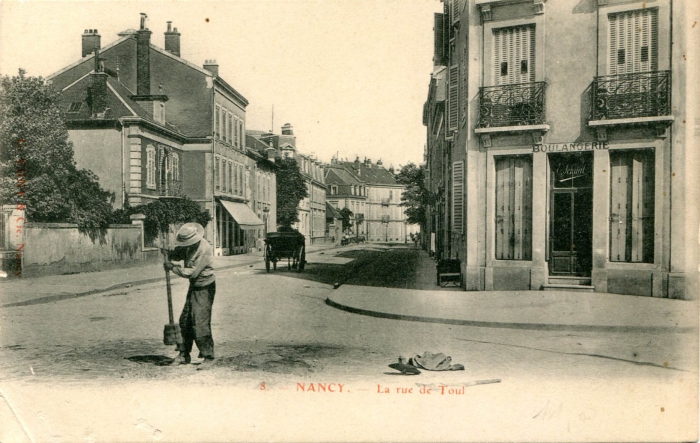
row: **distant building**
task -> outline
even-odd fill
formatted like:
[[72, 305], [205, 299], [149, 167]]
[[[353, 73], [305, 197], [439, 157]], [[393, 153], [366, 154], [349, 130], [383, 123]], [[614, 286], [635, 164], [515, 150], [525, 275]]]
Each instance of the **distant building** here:
[[347, 207], [362, 220], [358, 228], [355, 219], [356, 226], [352, 232], [356, 235], [365, 235], [367, 241], [378, 242], [406, 242], [410, 233], [418, 232], [419, 226], [407, 224], [404, 208], [400, 205], [404, 187], [396, 182], [393, 169], [384, 169], [381, 159], [374, 163], [368, 159], [361, 161], [357, 158], [352, 162], [334, 159], [325, 168], [325, 174], [327, 182], [327, 199], [334, 208], [341, 209]]
[[688, 2], [627, 0], [600, 0], [575, 3], [537, 0], [444, 0], [444, 13], [434, 14], [434, 66], [423, 115], [427, 131], [426, 148], [427, 184], [436, 201], [429, 212], [431, 247], [440, 258], [460, 258], [466, 290], [571, 289], [674, 298], [695, 297], [698, 292], [698, 218], [696, 190], [700, 188], [697, 150], [689, 149], [686, 108], [696, 99], [684, 94], [690, 81], [684, 56], [689, 48]]
[[103, 47], [97, 30], [87, 29], [82, 37], [82, 58], [47, 78], [62, 94], [63, 114], [74, 146], [76, 163], [97, 173], [102, 186], [116, 194], [116, 207], [123, 206], [127, 198], [131, 205], [148, 203], [164, 197], [185, 195], [200, 204], [214, 216], [206, 231], [206, 237], [214, 243], [216, 255], [244, 253], [256, 244], [254, 232], [264, 224], [251, 208], [251, 172], [256, 166], [256, 160], [247, 155], [245, 144], [245, 112], [248, 101], [219, 75], [219, 65], [212, 59], [200, 67], [180, 57], [180, 33], [168, 23], [165, 33], [165, 50], [152, 44], [146, 16], [142, 13], [140, 29], [121, 32], [117, 40]]
[[326, 243], [326, 187], [324, 181], [322, 164], [312, 156], [301, 153], [297, 150], [296, 141], [292, 125], [288, 123], [281, 128], [281, 135], [270, 132], [251, 130], [247, 132], [250, 136], [263, 142], [269, 146], [268, 153], [269, 158], [291, 157], [296, 159], [300, 171], [304, 178], [309, 196], [300, 202], [298, 208], [299, 222], [292, 226], [304, 234], [309, 244]]

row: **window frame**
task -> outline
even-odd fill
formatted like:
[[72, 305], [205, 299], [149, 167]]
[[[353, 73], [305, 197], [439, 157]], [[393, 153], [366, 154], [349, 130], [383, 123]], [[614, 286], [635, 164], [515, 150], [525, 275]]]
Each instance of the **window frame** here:
[[[610, 151], [609, 160], [610, 173], [609, 178], [608, 208], [609, 212], [608, 223], [608, 251], [607, 258], [608, 262], [616, 264], [649, 265], [655, 263], [657, 250], [656, 239], [656, 214], [660, 203], [657, 197], [658, 188], [656, 179], [659, 150], [655, 147], [638, 147], [640, 148], [616, 149]], [[635, 154], [641, 157], [646, 157], [647, 163], [639, 166], [638, 172], [651, 183], [651, 188], [644, 188], [644, 195], [638, 197], [640, 202], [651, 201], [651, 206], [642, 216], [634, 217], [635, 211], [633, 207], [635, 179], [633, 175], [635, 169], [632, 161]], [[616, 250], [619, 256], [620, 247], [614, 249], [614, 239], [615, 233], [612, 225], [617, 221], [619, 226], [621, 223], [614, 204], [621, 196], [625, 194], [628, 205], [631, 200], [630, 208], [625, 208], [625, 237], [622, 243], [624, 250], [624, 255], [622, 259], [612, 257]], [[628, 186], [624, 193], [620, 192], [620, 188], [615, 186], [616, 175], [614, 162], [616, 158], [628, 156], [630, 164], [624, 175], [630, 179]], [[634, 260], [634, 236], [633, 227], [636, 219], [642, 219], [647, 218], [647, 224], [641, 226], [643, 231], [650, 227], [650, 232], [642, 232], [641, 260]], [[619, 175], [618, 182], [622, 179], [622, 174]], [[644, 223], [644, 221], [636, 221], [636, 223]]]
[[149, 144], [146, 148], [146, 188], [154, 190], [156, 189], [157, 160], [157, 150], [153, 145]]
[[[494, 72], [495, 52], [496, 54], [494, 30], [506, 28], [513, 28], [521, 26], [534, 26], [535, 39], [534, 58], [534, 79], [530, 82], [540, 82], [545, 81], [545, 14], [534, 14], [527, 17], [517, 19], [497, 21], [489, 21], [484, 23], [484, 28], [483, 51], [484, 56], [482, 86], [497, 86], [496, 75], [501, 73]], [[532, 70], [532, 66], [528, 66], [528, 69]]]
[[[493, 156], [493, 169], [494, 173], [493, 184], [493, 208], [492, 219], [493, 239], [493, 259], [499, 262], [521, 262], [532, 261], [533, 251], [533, 234], [534, 188], [533, 184], [534, 178], [534, 155], [530, 153], [512, 153]], [[529, 177], [522, 176], [529, 179], [529, 184], [522, 183], [519, 191], [521, 199], [518, 203], [514, 198], [519, 194], [515, 180], [518, 172], [513, 171], [513, 175], [509, 175], [507, 197], [513, 196], [513, 204], [520, 206], [520, 225], [521, 231], [519, 242], [513, 244], [509, 238], [500, 240], [513, 247], [512, 257], [498, 257], [499, 245], [499, 214], [498, 203], [504, 196], [499, 197], [499, 161], [512, 161], [519, 158], [529, 160]], [[508, 216], [504, 218], [504, 226], [507, 222], [508, 232], [515, 231], [517, 225], [515, 213], [508, 212]], [[520, 257], [517, 257], [517, 244], [520, 245]], [[527, 205], [523, 205], [527, 197]], [[516, 165], [512, 164], [511, 168]]]
[[[598, 56], [597, 75], [600, 76], [608, 75], [608, 69], [610, 57], [610, 26], [609, 15], [619, 13], [632, 12], [638, 10], [643, 9], [640, 1], [635, 3], [600, 5], [598, 17]], [[669, 0], [656, 0], [653, 5], [648, 5], [647, 8], [657, 8], [657, 71], [666, 71], [672, 69], [670, 58], [671, 36], [671, 9]]]

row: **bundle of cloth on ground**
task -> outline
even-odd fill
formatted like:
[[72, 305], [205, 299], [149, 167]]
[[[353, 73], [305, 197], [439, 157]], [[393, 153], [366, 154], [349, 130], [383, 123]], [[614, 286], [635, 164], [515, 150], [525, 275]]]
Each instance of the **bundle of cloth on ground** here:
[[403, 357], [399, 357], [398, 363], [393, 363], [388, 366], [395, 369], [406, 375], [415, 375], [420, 374], [420, 369], [434, 371], [453, 371], [465, 369], [463, 365], [458, 363], [452, 363], [451, 357], [441, 353], [432, 353], [426, 350], [422, 355], [418, 354], [408, 359], [408, 361]]
[[410, 365], [421, 369], [435, 371], [448, 371], [463, 370], [465, 369], [463, 365], [458, 363], [452, 363], [452, 358], [442, 353], [432, 353], [426, 350], [422, 355], [420, 354], [410, 358], [407, 363]]

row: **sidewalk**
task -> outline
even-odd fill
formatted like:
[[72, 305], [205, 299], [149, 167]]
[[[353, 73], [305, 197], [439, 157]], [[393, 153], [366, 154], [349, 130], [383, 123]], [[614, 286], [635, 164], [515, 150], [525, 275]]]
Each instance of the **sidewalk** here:
[[[61, 300], [104, 292], [124, 287], [153, 283], [165, 280], [162, 264], [158, 263], [141, 266], [103, 271], [7, 280], [0, 281], [0, 307], [9, 307], [35, 304]], [[250, 265], [263, 260], [262, 252], [257, 252], [246, 254], [214, 257], [213, 264], [215, 270], [220, 270]], [[307, 245], [308, 253], [337, 247], [333, 244]]]
[[698, 300], [691, 301], [615, 294], [555, 291], [465, 291], [460, 288], [441, 288], [436, 285], [436, 263], [422, 250], [420, 269], [411, 289], [343, 285], [332, 292], [326, 301], [328, 305], [353, 313], [391, 319], [486, 327], [551, 330], [608, 331], [630, 332], [641, 331], [669, 331], [686, 332], [698, 327]]

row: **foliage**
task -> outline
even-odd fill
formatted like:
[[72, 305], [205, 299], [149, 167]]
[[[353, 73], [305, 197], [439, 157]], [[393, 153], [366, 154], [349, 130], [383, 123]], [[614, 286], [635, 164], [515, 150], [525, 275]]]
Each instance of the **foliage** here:
[[300, 201], [304, 198], [308, 197], [308, 191], [303, 176], [300, 171], [297, 162], [293, 157], [278, 159], [276, 163], [278, 167], [276, 181], [277, 179], [277, 223], [280, 227], [289, 228], [293, 224], [299, 221], [298, 214], [298, 206]]
[[130, 206], [126, 205], [124, 209], [114, 211], [113, 223], [131, 223], [130, 216], [133, 214], [145, 214], [144, 224], [145, 240], [148, 243], [161, 234], [169, 231], [170, 225], [174, 225], [192, 222], [200, 223], [204, 228], [212, 218], [208, 211], [202, 209], [199, 204], [186, 197], [170, 198], [162, 199], [143, 205]]
[[105, 229], [110, 221], [114, 194], [101, 188], [96, 175], [88, 170], [76, 168], [72, 144], [68, 139], [68, 133], [60, 112], [60, 95], [40, 77], [28, 77], [21, 68], [15, 77], [4, 76], [0, 81], [0, 178], [0, 201], [4, 204], [26, 204], [27, 219], [37, 222], [65, 222], [76, 223], [82, 232], [93, 232]]
[[425, 227], [427, 210], [427, 206], [431, 204], [432, 199], [430, 193], [425, 187], [425, 166], [421, 165], [417, 166], [412, 163], [407, 163], [396, 175], [396, 179], [398, 183], [404, 185], [405, 189], [402, 195], [402, 201], [401, 206], [406, 207], [405, 212], [408, 223], [419, 224]]
[[339, 210], [340, 216], [341, 214], [342, 230], [343, 232], [347, 232], [353, 225], [352, 221], [354, 218], [354, 213], [348, 208], [346, 207]]

